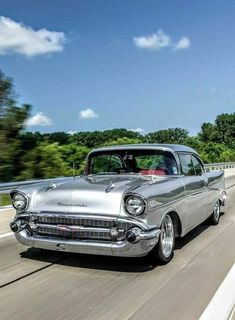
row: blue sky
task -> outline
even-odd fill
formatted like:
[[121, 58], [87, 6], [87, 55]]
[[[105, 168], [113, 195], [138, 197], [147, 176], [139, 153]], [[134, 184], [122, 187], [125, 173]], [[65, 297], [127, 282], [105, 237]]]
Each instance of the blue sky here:
[[201, 123], [214, 120], [217, 114], [235, 112], [235, 61], [234, 57], [235, 45], [235, 1], [199, 1], [187, 0], [181, 1], [91, 0], [40, 0], [36, 1], [26, 0], [1, 0], [0, 5], [0, 31], [0, 69], [9, 76], [13, 78], [20, 101], [33, 104], [32, 117], [28, 123], [28, 129], [41, 132], [99, 130], [124, 127], [128, 129], [142, 128], [145, 133], [165, 128], [180, 127], [188, 129], [191, 134], [198, 133]]

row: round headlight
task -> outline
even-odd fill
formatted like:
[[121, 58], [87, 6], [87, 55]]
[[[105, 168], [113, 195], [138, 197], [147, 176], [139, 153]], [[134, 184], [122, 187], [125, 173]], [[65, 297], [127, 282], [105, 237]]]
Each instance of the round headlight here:
[[139, 215], [143, 213], [145, 209], [145, 204], [142, 198], [137, 196], [129, 196], [126, 200], [125, 204], [125, 208], [128, 213], [135, 216]]
[[13, 207], [17, 210], [22, 210], [26, 208], [27, 204], [27, 199], [24, 195], [20, 193], [16, 193], [13, 197], [12, 201]]

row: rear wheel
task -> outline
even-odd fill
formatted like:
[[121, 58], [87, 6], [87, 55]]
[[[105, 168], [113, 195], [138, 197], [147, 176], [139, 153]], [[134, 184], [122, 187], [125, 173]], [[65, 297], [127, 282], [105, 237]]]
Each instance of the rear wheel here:
[[214, 207], [213, 212], [210, 218], [210, 223], [213, 225], [217, 225], [219, 222], [220, 217], [221, 213], [221, 207], [220, 202], [221, 201], [217, 200]]
[[167, 214], [164, 218], [162, 222], [161, 228], [161, 232], [157, 246], [153, 249], [152, 253], [157, 260], [162, 264], [166, 264], [173, 258], [174, 252], [175, 240], [174, 225], [171, 216]]

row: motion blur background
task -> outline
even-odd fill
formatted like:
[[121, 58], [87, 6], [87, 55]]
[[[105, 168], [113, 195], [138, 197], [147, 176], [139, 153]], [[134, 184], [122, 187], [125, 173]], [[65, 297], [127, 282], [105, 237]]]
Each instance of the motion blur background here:
[[0, 76], [0, 181], [14, 181], [45, 178], [51, 178], [61, 176], [68, 176], [73, 174], [73, 162], [79, 164], [79, 174], [83, 171], [87, 153], [93, 148], [106, 145], [137, 143], [176, 143], [188, 145], [196, 149], [200, 154], [205, 163], [235, 161], [235, 113], [229, 114], [222, 114], [217, 116], [214, 123], [203, 123], [200, 131], [196, 136], [191, 136], [185, 128], [172, 128], [159, 130], [155, 132], [151, 132], [145, 135], [140, 133], [125, 129], [115, 129], [102, 131], [80, 132], [73, 133], [59, 132], [44, 133], [36, 132], [32, 132], [25, 130], [28, 117], [29, 119], [32, 107], [29, 104], [19, 105], [14, 92], [12, 80], [1, 73]]
[[0, 182], [68, 176], [73, 174], [73, 163], [79, 164], [78, 174], [82, 172], [87, 153], [93, 148], [106, 145], [137, 143], [176, 143], [185, 144], [196, 149], [206, 163], [216, 162], [235, 161], [235, 94], [234, 87], [235, 75], [234, 44], [235, 28], [235, 1], [186, 1], [182, 0], [166, 1], [145, 0], [114, 1], [100, 0], [58, 1], [2, 0], [0, 4], [0, 57], [1, 61], [0, 84]]

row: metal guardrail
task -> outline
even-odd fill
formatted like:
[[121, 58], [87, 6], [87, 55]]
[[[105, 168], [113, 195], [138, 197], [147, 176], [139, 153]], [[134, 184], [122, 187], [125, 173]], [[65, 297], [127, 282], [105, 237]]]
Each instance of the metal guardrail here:
[[9, 194], [11, 190], [16, 189], [20, 187], [27, 186], [39, 183], [49, 182], [56, 181], [62, 181], [68, 178], [69, 177], [59, 177], [61, 178], [57, 178], [34, 180], [22, 181], [18, 182], [0, 183], [0, 207], [1, 207], [3, 203], [2, 198], [3, 195]]
[[210, 171], [225, 170], [231, 169], [235, 169], [235, 162], [226, 162], [222, 163], [216, 163], [206, 164], [204, 165], [206, 170]]
[[0, 194], [2, 193], [6, 193], [11, 190], [22, 186], [25, 186], [47, 181], [47, 179], [43, 180], [34, 180], [24, 181], [16, 182], [4, 183], [0, 183]]
[[0, 183], [0, 194], [5, 194], [9, 192], [11, 190], [16, 189], [20, 187], [31, 185], [38, 183], [48, 182], [60, 180], [61, 181], [68, 178], [69, 177], [61, 177], [59, 178], [55, 178], [35, 180], [22, 181], [18, 182]]

